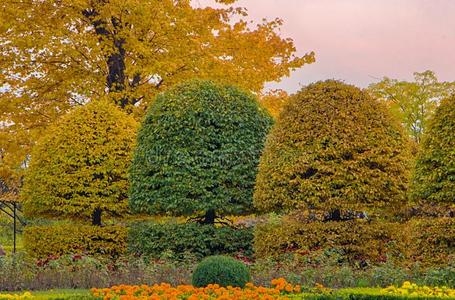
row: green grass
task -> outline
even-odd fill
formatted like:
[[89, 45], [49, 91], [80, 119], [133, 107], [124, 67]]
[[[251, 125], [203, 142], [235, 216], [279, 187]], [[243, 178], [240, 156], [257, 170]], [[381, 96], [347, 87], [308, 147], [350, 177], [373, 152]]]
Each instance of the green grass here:
[[[92, 297], [89, 290], [79, 289], [55, 289], [57, 290], [37, 291], [32, 291], [31, 293], [33, 297], [32, 300], [78, 300], [78, 299], [82, 300], [97, 299]], [[22, 291], [20, 292], [13, 292], [8, 294], [22, 294], [26, 291]], [[5, 294], [0, 292], [0, 299], [2, 299], [1, 294]]]

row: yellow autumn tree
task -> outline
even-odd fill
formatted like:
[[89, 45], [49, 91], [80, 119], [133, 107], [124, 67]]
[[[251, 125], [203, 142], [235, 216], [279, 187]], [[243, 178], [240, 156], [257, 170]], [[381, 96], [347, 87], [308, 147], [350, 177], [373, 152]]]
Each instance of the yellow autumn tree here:
[[91, 220], [93, 225], [100, 225], [102, 213], [113, 216], [121, 216], [128, 211], [127, 193], [128, 187], [127, 171], [130, 163], [137, 125], [136, 121], [114, 105], [105, 101], [93, 101], [87, 105], [79, 107], [63, 117], [49, 127], [46, 133], [37, 143], [33, 149], [21, 194], [25, 214], [31, 217], [39, 217], [65, 219]]
[[274, 89], [276, 90], [271, 90], [266, 92], [259, 95], [259, 101], [269, 112], [275, 119], [278, 118], [279, 115], [283, 109], [283, 108], [289, 99], [289, 96], [287, 92], [283, 90], [279, 89]]
[[321, 212], [326, 220], [339, 220], [356, 211], [371, 214], [400, 208], [406, 201], [406, 191], [408, 183], [410, 159], [408, 140], [399, 124], [388, 113], [381, 104], [356, 87], [332, 80], [310, 84], [291, 97], [268, 136], [259, 166], [254, 195], [254, 205], [261, 211], [286, 211]]
[[1, 162], [3, 168], [16, 171], [29, 152], [31, 146], [45, 127], [74, 106], [106, 95], [127, 111], [140, 117], [156, 93], [175, 84], [194, 77], [225, 81], [251, 91], [260, 91], [266, 81], [276, 81], [302, 65], [315, 61], [313, 52], [297, 57], [293, 41], [279, 36], [278, 30], [283, 22], [279, 19], [261, 22], [254, 28], [249, 22], [246, 10], [235, 6], [235, 0], [218, 0], [217, 8], [192, 6], [191, 0], [69, 0], [27, 1], [5, 0], [0, 2], [0, 44], [2, 55], [0, 59], [0, 148], [5, 154]]

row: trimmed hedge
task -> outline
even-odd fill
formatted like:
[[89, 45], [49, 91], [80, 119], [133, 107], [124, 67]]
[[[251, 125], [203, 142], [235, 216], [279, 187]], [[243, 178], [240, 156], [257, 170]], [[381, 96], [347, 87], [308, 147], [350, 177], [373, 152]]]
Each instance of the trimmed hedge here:
[[126, 253], [127, 247], [127, 228], [120, 226], [109, 226], [103, 227], [78, 224], [54, 224], [56, 225], [36, 226], [26, 226], [24, 230], [24, 247], [28, 254], [37, 258], [46, 258], [50, 256], [58, 256], [68, 254], [83, 254], [97, 256], [117, 257]]
[[448, 204], [455, 205], [455, 95], [454, 95], [442, 101], [429, 122], [427, 130], [424, 134], [421, 148], [416, 163], [412, 187], [412, 195], [414, 200], [419, 202]]
[[450, 261], [455, 261], [455, 218], [415, 218], [406, 223], [402, 232], [405, 237], [406, 242], [410, 250], [411, 260], [419, 262], [425, 266], [445, 266]]
[[376, 263], [383, 262], [387, 259], [387, 255], [391, 255], [396, 258], [405, 251], [405, 246], [401, 242], [395, 243], [399, 228], [399, 224], [381, 222], [375, 223], [368, 223], [364, 221], [356, 220], [336, 222], [317, 222], [301, 223], [289, 219], [285, 219], [277, 223], [261, 224], [257, 225], [255, 229], [254, 245], [255, 255], [258, 257], [278, 256], [288, 252], [295, 252], [303, 254], [321, 250], [336, 250], [345, 260], [354, 265], [364, 265], [370, 263]]
[[301, 223], [288, 219], [284, 219], [280, 222], [256, 225], [254, 236], [254, 248], [256, 257], [278, 256], [288, 252], [292, 252], [304, 254], [320, 250], [335, 250], [348, 262], [355, 265], [366, 263], [375, 264], [382, 263], [389, 259], [393, 259], [394, 263], [406, 265], [413, 265], [418, 261], [423, 268], [430, 267], [446, 266], [448, 262], [455, 260], [455, 218], [416, 218], [404, 223], [398, 223], [378, 221], [369, 223], [361, 220], [355, 220], [339, 222], [317, 222]]
[[[406, 191], [409, 179], [410, 153], [409, 141], [399, 123], [391, 117], [383, 105], [356, 87], [332, 80], [310, 85], [291, 97], [268, 136], [260, 162], [254, 196], [254, 206], [263, 211], [286, 211], [296, 209], [322, 211], [328, 213], [343, 211], [367, 211], [370, 215], [381, 208], [393, 214], [395, 207], [401, 207], [406, 200]], [[333, 215], [332, 219], [340, 219]]]
[[216, 227], [212, 225], [202, 225], [195, 223], [171, 224], [157, 224], [146, 222], [132, 224], [128, 237], [129, 252], [141, 255], [150, 256], [154, 258], [159, 258], [166, 251], [172, 251], [177, 258], [183, 258], [185, 253], [189, 253], [199, 258], [201, 258], [212, 255], [227, 254], [241, 254], [250, 258], [253, 254], [252, 244], [253, 240], [253, 228], [247, 228]]
[[137, 145], [130, 170], [130, 207], [135, 212], [157, 215], [162, 214], [178, 216], [201, 216], [210, 211], [216, 216], [246, 214], [252, 210], [252, 198], [259, 159], [267, 133], [273, 122], [271, 116], [258, 103], [254, 95], [231, 86], [220, 85], [209, 81], [191, 81], [175, 87], [158, 96], [148, 111], [138, 134]]

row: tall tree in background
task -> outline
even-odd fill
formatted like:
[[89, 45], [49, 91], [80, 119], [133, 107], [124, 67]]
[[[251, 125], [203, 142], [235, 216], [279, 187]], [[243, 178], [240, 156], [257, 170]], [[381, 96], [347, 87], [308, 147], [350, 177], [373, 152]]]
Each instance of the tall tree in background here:
[[438, 105], [439, 101], [455, 91], [455, 83], [445, 82], [439, 82], [433, 71], [426, 71], [421, 73], [414, 72], [414, 82], [402, 81], [385, 77], [379, 82], [370, 85], [368, 89], [371, 94], [381, 100], [385, 101], [393, 113], [399, 118], [411, 137], [415, 143], [419, 144], [427, 125], [428, 120]]
[[2, 155], [0, 162], [0, 175], [12, 177], [30, 152], [30, 147], [45, 127], [76, 105], [82, 105], [94, 98], [103, 98], [107, 95], [123, 109], [140, 117], [156, 93], [170, 86], [193, 77], [206, 78], [229, 82], [251, 91], [261, 91], [265, 82], [278, 80], [295, 69], [314, 61], [314, 53], [309, 53], [303, 56], [296, 56], [293, 40], [281, 38], [277, 32], [283, 22], [278, 19], [258, 24], [254, 29], [248, 21], [246, 10], [232, 6], [235, 0], [218, 0], [218, 8], [196, 8], [187, 0], [53, 0], [46, 1], [29, 0], [3, 0], [0, 5], [0, 118], [0, 147]]
[[270, 90], [264, 93], [261, 93], [258, 98], [259, 98], [259, 102], [266, 108], [273, 117], [274, 119], [278, 118], [279, 115], [283, 109], [283, 108], [288, 101], [290, 96], [289, 96], [287, 92], [281, 89], [276, 89], [274, 90]]

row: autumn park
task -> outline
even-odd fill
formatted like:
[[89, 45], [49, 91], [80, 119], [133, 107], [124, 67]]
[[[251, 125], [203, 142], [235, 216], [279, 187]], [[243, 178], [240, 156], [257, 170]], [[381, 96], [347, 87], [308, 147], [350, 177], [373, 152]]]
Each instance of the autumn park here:
[[455, 21], [455, 2], [414, 0], [385, 1], [359, 0], [1, 0], [0, 13], [0, 299], [197, 300], [300, 299], [323, 300], [360, 300], [455, 299]]

